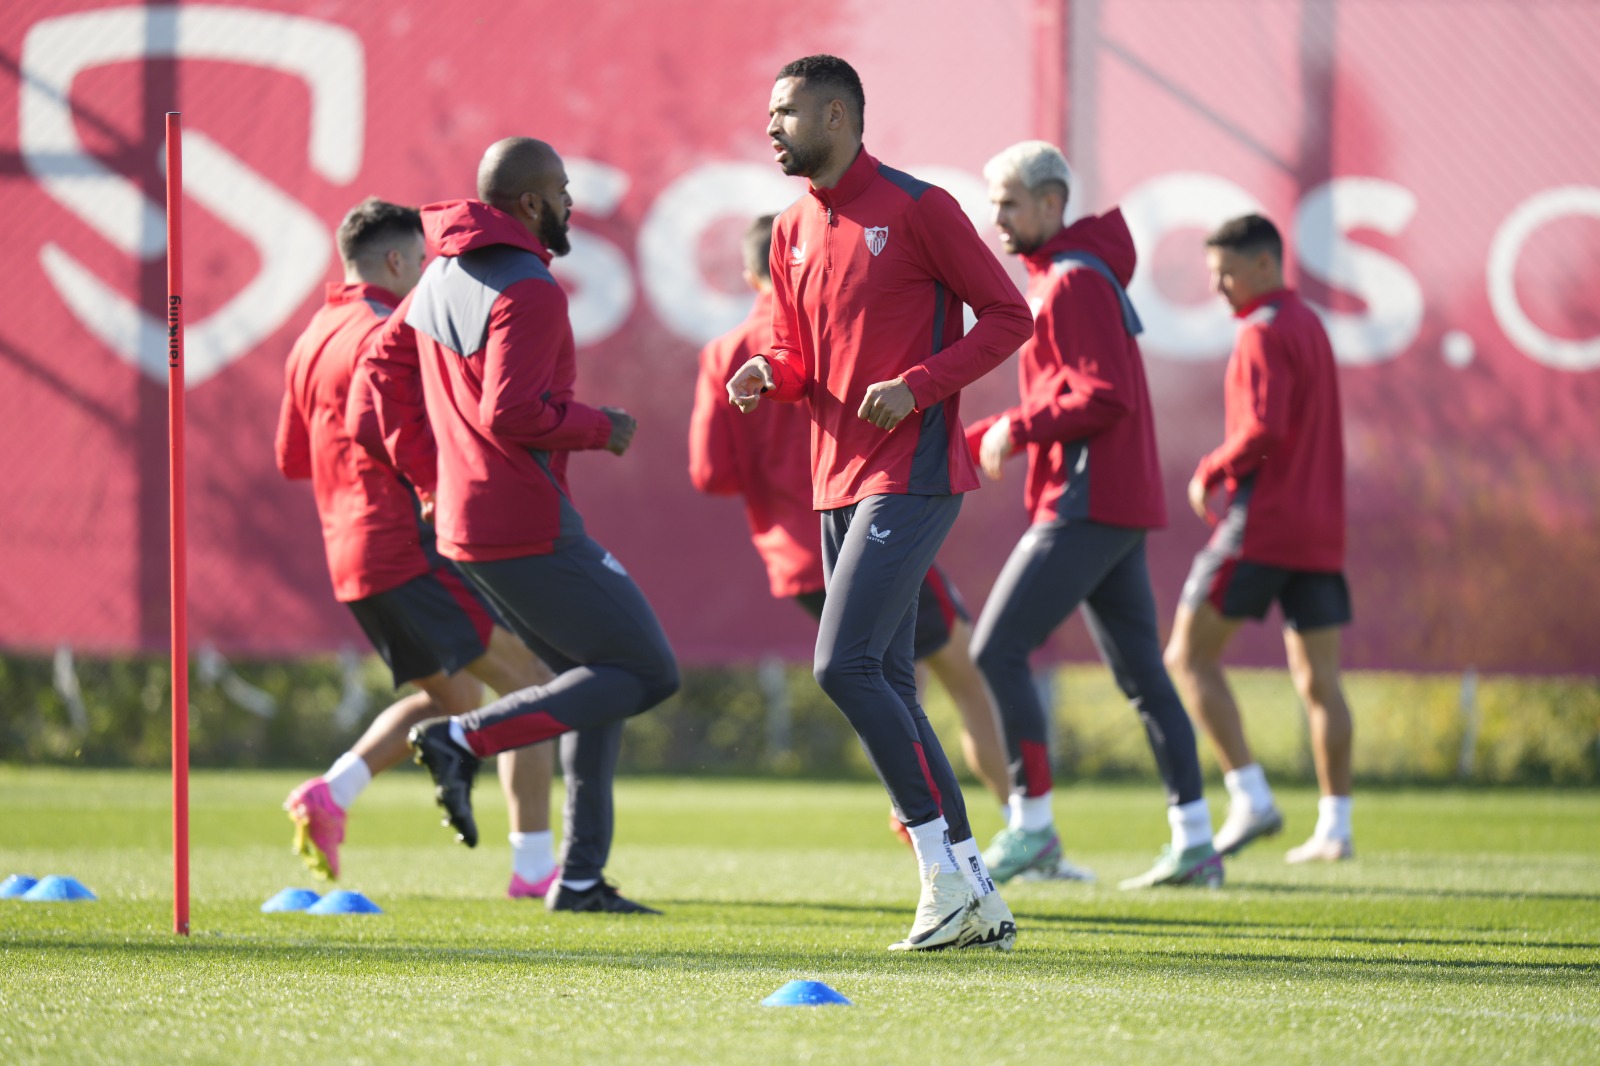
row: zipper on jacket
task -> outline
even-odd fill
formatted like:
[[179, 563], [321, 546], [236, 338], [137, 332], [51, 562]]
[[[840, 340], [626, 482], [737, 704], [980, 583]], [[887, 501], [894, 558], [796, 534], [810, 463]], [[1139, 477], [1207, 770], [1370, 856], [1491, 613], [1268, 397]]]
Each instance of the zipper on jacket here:
[[834, 212], [831, 206], [826, 208], [825, 229], [825, 269], [831, 269], [831, 253], [832, 231], [834, 223]]

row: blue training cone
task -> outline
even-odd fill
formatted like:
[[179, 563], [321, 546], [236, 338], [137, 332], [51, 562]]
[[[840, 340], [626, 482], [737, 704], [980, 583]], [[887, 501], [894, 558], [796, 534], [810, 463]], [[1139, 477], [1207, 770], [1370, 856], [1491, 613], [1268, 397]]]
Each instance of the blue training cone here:
[[322, 915], [335, 914], [382, 914], [382, 909], [358, 891], [335, 890], [329, 893], [319, 901], [308, 908], [306, 913]]
[[21, 898], [27, 901], [95, 901], [97, 898], [94, 893], [76, 879], [64, 876], [50, 875], [39, 881], [25, 892]]
[[262, 904], [260, 909], [264, 913], [275, 913], [304, 911], [318, 902], [320, 898], [318, 893], [309, 889], [289, 887], [281, 891]]
[[792, 980], [763, 1000], [762, 1006], [797, 1006], [852, 1005], [851, 1001], [823, 982], [804, 980]]
[[9, 899], [20, 898], [38, 883], [37, 879], [25, 874], [14, 874], [7, 877], [4, 882], [0, 882], [0, 899]]

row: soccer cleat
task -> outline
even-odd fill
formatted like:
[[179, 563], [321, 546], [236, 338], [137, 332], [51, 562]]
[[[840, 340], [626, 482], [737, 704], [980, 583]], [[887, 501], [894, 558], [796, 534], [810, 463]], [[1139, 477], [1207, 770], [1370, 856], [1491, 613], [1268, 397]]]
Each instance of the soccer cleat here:
[[1332, 839], [1313, 836], [1304, 843], [1286, 853], [1286, 862], [1290, 864], [1302, 864], [1314, 862], [1337, 862], [1354, 858], [1353, 842], [1350, 838]]
[[1213, 845], [1218, 855], [1225, 857], [1233, 855], [1258, 838], [1275, 836], [1283, 829], [1283, 818], [1275, 805], [1262, 812], [1253, 811], [1241, 803], [1231, 804], [1228, 817], [1215, 835]]
[[1003, 951], [1011, 951], [1016, 943], [1017, 927], [1012, 913], [998, 892], [992, 892], [979, 898], [976, 905], [969, 910], [955, 945], [958, 949], [981, 948]]
[[478, 841], [478, 833], [471, 805], [471, 789], [481, 762], [474, 754], [458, 745], [450, 736], [450, 719], [436, 718], [417, 723], [408, 733], [408, 742], [414, 753], [414, 762], [427, 768], [435, 785], [436, 802], [446, 811], [447, 819], [443, 823], [457, 830], [458, 839], [469, 847], [475, 847]]
[[513, 872], [506, 894], [509, 899], [545, 898], [557, 882], [560, 867], [553, 867], [548, 875], [536, 881], [530, 882]]
[[959, 871], [943, 872], [940, 865], [935, 864], [923, 879], [919, 901], [913, 924], [906, 938], [889, 946], [890, 951], [936, 950], [956, 946], [967, 926], [968, 913], [978, 906], [979, 902], [965, 875]]
[[317, 878], [325, 880], [336, 880], [339, 874], [339, 848], [344, 836], [347, 813], [334, 802], [324, 777], [317, 777], [304, 782], [290, 793], [283, 806], [296, 826], [293, 849]]
[[558, 881], [545, 897], [547, 911], [556, 911], [624, 914], [661, 915], [660, 911], [623, 897], [615, 886], [602, 878], [587, 889], [575, 889], [563, 882]]
[[1055, 829], [1051, 827], [1042, 830], [1030, 831], [1006, 828], [997, 833], [983, 853], [983, 858], [993, 880], [998, 884], [1002, 884], [1027, 871], [1057, 871], [1061, 861], [1061, 845]]
[[907, 847], [915, 849], [909, 830], [900, 820], [891, 808], [889, 816], [889, 828]]
[[1079, 866], [1062, 855], [1053, 866], [1047, 865], [1026, 870], [1017, 876], [1016, 880], [1023, 882], [1046, 881], [1071, 881], [1083, 883], [1093, 883], [1097, 881], [1097, 875], [1087, 868]]
[[1211, 888], [1220, 888], [1225, 880], [1222, 859], [1211, 843], [1205, 843], [1178, 851], [1169, 844], [1164, 845], [1153, 866], [1143, 874], [1120, 882], [1119, 888], [1126, 890], [1147, 888], [1166, 885], [1201, 885]]

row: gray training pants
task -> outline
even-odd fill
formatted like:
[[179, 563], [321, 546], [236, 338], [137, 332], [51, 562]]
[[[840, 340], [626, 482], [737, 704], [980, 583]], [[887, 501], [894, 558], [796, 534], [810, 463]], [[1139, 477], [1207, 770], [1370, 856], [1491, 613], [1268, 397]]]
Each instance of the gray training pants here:
[[513, 693], [460, 719], [474, 750], [484, 756], [558, 736], [567, 794], [561, 867], [564, 880], [598, 879], [608, 858], [614, 823], [612, 787], [624, 720], [656, 705], [677, 690], [679, 678], [675, 657], [648, 601], [614, 557], [591, 538], [581, 535], [548, 554], [458, 565], [500, 611], [513, 631], [558, 674], [552, 682]]
[[1052, 788], [1048, 748], [1047, 717], [1031, 678], [1028, 657], [1082, 603], [1088, 629], [1118, 686], [1139, 713], [1171, 804], [1189, 803], [1202, 797], [1201, 775], [1192, 725], [1165, 669], [1145, 552], [1145, 531], [1080, 520], [1060, 521], [1032, 526], [1017, 544], [993, 587], [974, 630], [971, 650], [999, 713], [1010, 764], [1011, 790], [1037, 796]]
[[961, 507], [960, 495], [929, 496], [891, 494], [868, 497], [852, 505], [821, 513], [826, 592], [813, 666], [818, 684], [847, 717], [890, 796], [900, 821], [914, 827], [945, 816], [952, 843], [972, 837], [960, 789], [946, 756], [918, 701], [913, 654], [918, 590]]

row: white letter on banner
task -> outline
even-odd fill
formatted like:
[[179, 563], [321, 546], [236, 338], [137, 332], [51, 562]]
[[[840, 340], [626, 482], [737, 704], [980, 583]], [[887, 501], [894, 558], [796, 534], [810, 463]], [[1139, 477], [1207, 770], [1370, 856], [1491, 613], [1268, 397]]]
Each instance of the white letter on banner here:
[[[600, 343], [617, 330], [630, 314], [636, 297], [630, 265], [624, 253], [612, 243], [577, 226], [571, 229], [571, 253], [553, 261], [552, 270], [569, 290], [569, 310], [575, 344], [579, 347]], [[630, 183], [627, 174], [613, 166], [576, 157], [565, 162], [575, 211], [599, 218], [610, 217], [626, 194]]]
[[1417, 198], [1405, 187], [1377, 178], [1348, 177], [1333, 180], [1310, 190], [1297, 208], [1295, 227], [1295, 250], [1302, 269], [1333, 287], [1360, 298], [1368, 306], [1365, 314], [1317, 309], [1326, 326], [1335, 356], [1342, 364], [1363, 365], [1391, 360], [1408, 348], [1418, 335], [1424, 315], [1424, 297], [1419, 283], [1403, 265], [1388, 256], [1350, 240], [1345, 234], [1364, 227], [1395, 237], [1415, 215]]
[[679, 177], [658, 196], [639, 228], [638, 249], [641, 281], [655, 314], [677, 337], [701, 345], [734, 327], [748, 314], [754, 299], [753, 292], [729, 293], [713, 286], [705, 277], [699, 262], [700, 239], [716, 221], [731, 218], [743, 222], [759, 215], [782, 210], [804, 192], [804, 185], [784, 176], [770, 164], [738, 163], [707, 163]]
[[[1215, 175], [1191, 172], [1159, 175], [1138, 185], [1122, 199], [1122, 210], [1134, 240], [1140, 264], [1127, 291], [1145, 326], [1140, 344], [1146, 352], [1184, 361], [1204, 361], [1226, 356], [1234, 341], [1235, 325], [1225, 301], [1213, 296], [1202, 304], [1184, 307], [1167, 300], [1153, 280], [1153, 257], [1164, 235], [1178, 229], [1212, 230], [1232, 217], [1262, 211], [1256, 200], [1239, 185]], [[1203, 249], [1196, 243], [1197, 269], [1204, 269]]]
[[[101, 65], [158, 58], [231, 62], [281, 71], [304, 80], [310, 92], [310, 128], [306, 149], [312, 169], [333, 183], [348, 184], [359, 171], [364, 135], [365, 59], [360, 39], [348, 29], [310, 18], [240, 8], [198, 5], [109, 8], [43, 20], [33, 25], [22, 42], [19, 142], [27, 168], [50, 195], [125, 253], [148, 260], [163, 255], [165, 222], [161, 206], [148, 202], [136, 185], [87, 155], [76, 131], [70, 93], [77, 74]], [[282, 325], [321, 280], [331, 251], [331, 236], [313, 213], [202, 132], [185, 130], [185, 192], [249, 240], [262, 261], [259, 273], [219, 309], [187, 327], [186, 384], [196, 386], [251, 350]], [[166, 316], [152, 317], [52, 241], [40, 250], [41, 265], [63, 299], [83, 325], [118, 355], [160, 382], [168, 376]]]
[[1528, 357], [1552, 369], [1580, 372], [1600, 368], [1600, 335], [1579, 341], [1548, 334], [1532, 321], [1520, 305], [1515, 289], [1515, 272], [1524, 244], [1539, 227], [1563, 217], [1581, 215], [1600, 218], [1600, 188], [1589, 186], [1565, 186], [1546, 190], [1533, 196], [1514, 209], [1498, 229], [1490, 245], [1487, 272], [1488, 293], [1495, 318], [1507, 337]]

